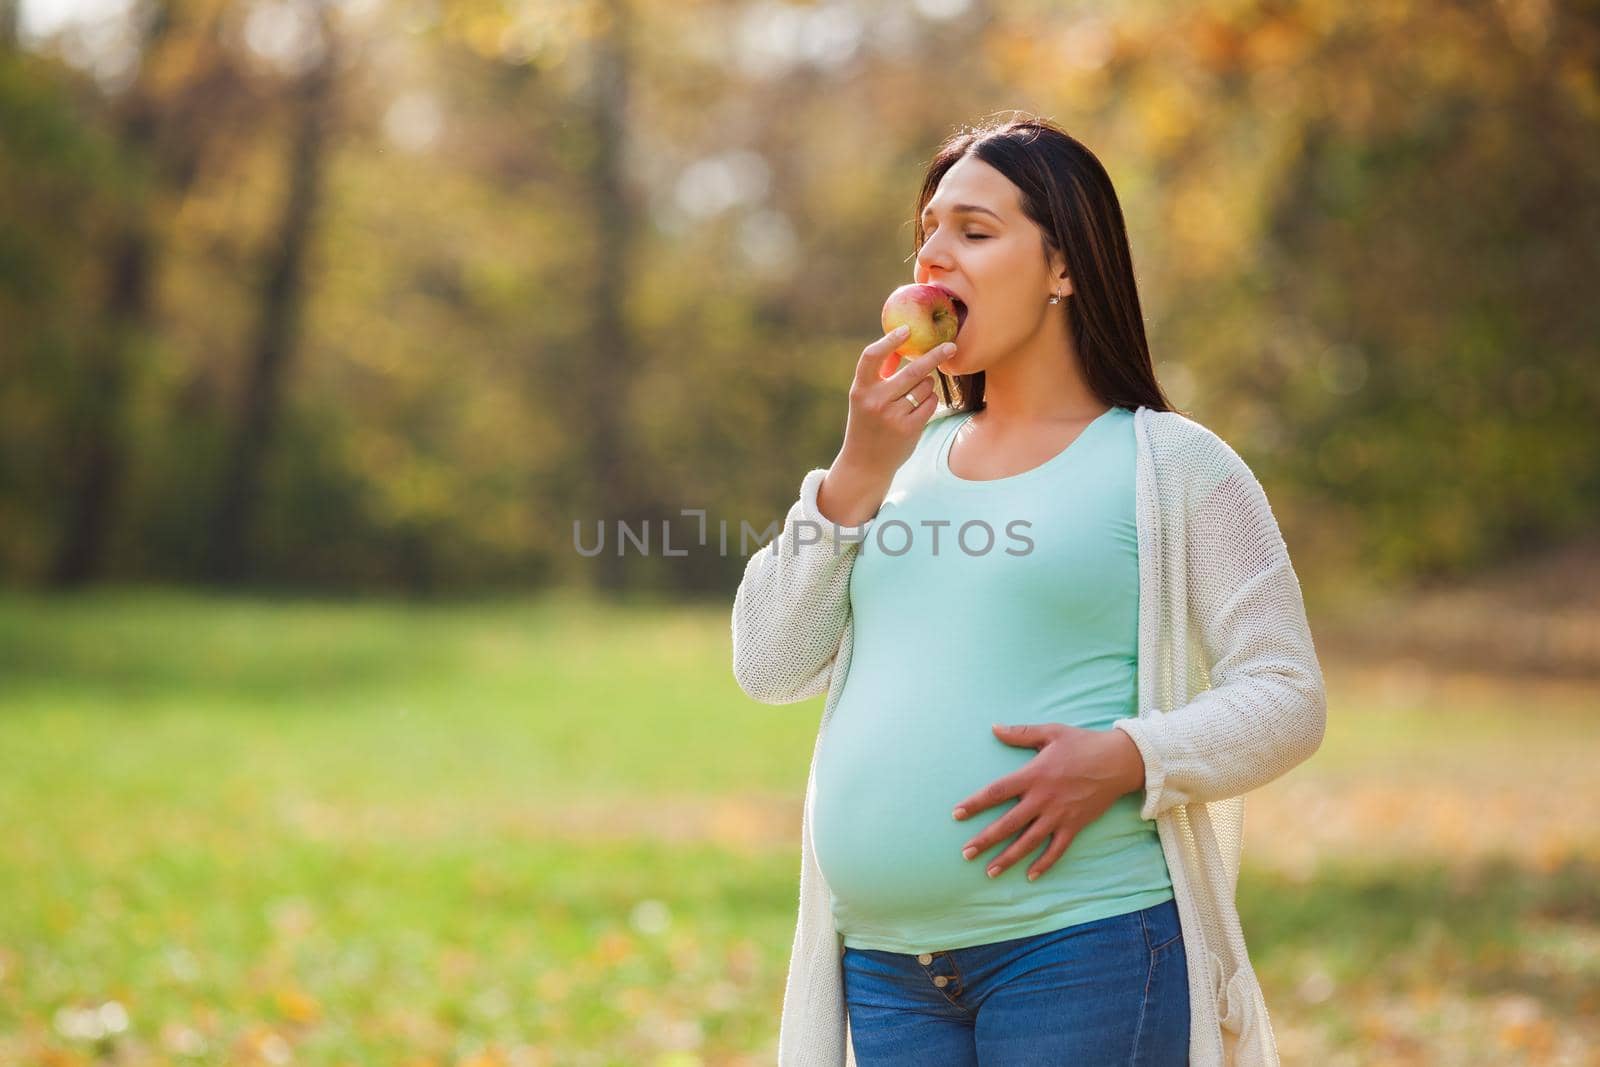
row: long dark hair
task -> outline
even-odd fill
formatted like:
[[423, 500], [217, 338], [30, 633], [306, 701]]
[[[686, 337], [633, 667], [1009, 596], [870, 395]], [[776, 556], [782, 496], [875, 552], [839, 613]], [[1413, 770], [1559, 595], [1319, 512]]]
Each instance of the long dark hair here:
[[[1130, 409], [1143, 405], [1155, 410], [1175, 411], [1156, 380], [1146, 338], [1122, 211], [1111, 180], [1098, 158], [1086, 147], [1047, 119], [1019, 118], [960, 131], [940, 146], [928, 168], [913, 216], [916, 252], [924, 241], [920, 217], [949, 168], [970, 153], [996, 169], [1019, 188], [1024, 212], [1042, 230], [1044, 254], [1063, 251], [1073, 291], [1063, 301], [1088, 387], [1105, 403]], [[985, 372], [951, 375], [937, 371], [943, 399], [956, 411], [982, 410]]]

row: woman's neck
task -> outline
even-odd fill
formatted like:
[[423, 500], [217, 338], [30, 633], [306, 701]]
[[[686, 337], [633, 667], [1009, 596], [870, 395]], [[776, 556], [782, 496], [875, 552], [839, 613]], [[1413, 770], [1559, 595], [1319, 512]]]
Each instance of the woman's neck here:
[[1004, 427], [1024, 427], [1043, 424], [1087, 422], [1104, 413], [1108, 406], [1090, 390], [1081, 372], [1077, 354], [1068, 332], [1020, 351], [985, 370], [984, 410], [974, 419]]

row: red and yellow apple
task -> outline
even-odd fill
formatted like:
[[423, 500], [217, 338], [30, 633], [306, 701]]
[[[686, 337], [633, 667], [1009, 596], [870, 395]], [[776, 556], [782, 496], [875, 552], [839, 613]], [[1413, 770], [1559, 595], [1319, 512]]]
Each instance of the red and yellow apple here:
[[[890, 293], [882, 308], [881, 319], [884, 332], [888, 333], [903, 325], [910, 331], [892, 354], [896, 357], [914, 357], [929, 351], [938, 345], [955, 339], [965, 315], [965, 307], [953, 293], [941, 286], [929, 284], [906, 284]], [[888, 377], [899, 364], [898, 358], [885, 360], [883, 377]]]

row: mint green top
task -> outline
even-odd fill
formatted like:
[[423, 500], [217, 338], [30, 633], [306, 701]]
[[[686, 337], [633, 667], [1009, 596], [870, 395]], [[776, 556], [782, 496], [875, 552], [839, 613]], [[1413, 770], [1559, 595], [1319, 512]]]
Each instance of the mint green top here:
[[1030, 884], [1025, 872], [1049, 844], [1046, 840], [992, 880], [984, 870], [1016, 839], [1015, 833], [968, 861], [961, 856], [963, 844], [1018, 803], [1015, 797], [959, 822], [950, 813], [959, 801], [1032, 760], [1038, 750], [1005, 744], [990, 725], [1058, 722], [1100, 731], [1136, 713], [1139, 565], [1135, 513], [1133, 412], [1115, 406], [1090, 423], [1067, 448], [1034, 469], [1007, 478], [973, 481], [956, 476], [946, 460], [955, 432], [970, 414], [933, 420], [894, 479], [860, 546], [849, 581], [855, 643], [847, 677], [817, 755], [812, 820], [813, 851], [829, 887], [835, 924], [847, 946], [916, 954], [1017, 938], [1145, 908], [1174, 896], [1154, 821], [1140, 819], [1141, 792], [1128, 793], [1081, 831], [1049, 870]]

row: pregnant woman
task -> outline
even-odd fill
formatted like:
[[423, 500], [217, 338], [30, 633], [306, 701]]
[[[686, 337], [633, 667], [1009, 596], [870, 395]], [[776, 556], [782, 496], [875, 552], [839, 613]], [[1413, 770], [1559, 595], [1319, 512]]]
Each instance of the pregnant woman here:
[[1297, 579], [1259, 481], [1221, 438], [1167, 404], [1152, 369], [1120, 206], [1105, 170], [1087, 148], [1047, 121], [1019, 120], [957, 135], [936, 154], [918, 200], [915, 281], [945, 288], [965, 310], [957, 338], [895, 371], [898, 330], [865, 347], [855, 370], [844, 442], [831, 467], [809, 472], [778, 536], [749, 559], [731, 618], [735, 677], [752, 698], [779, 705], [827, 692], [801, 822], [800, 909], [780, 1024], [779, 1066], [1275, 1065], [1276, 1045], [1234, 906], [1245, 794], [1308, 758], [1323, 740], [1326, 698]]

